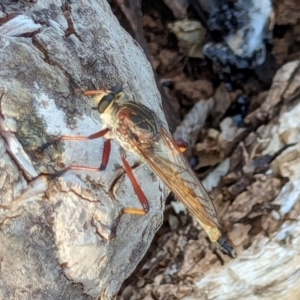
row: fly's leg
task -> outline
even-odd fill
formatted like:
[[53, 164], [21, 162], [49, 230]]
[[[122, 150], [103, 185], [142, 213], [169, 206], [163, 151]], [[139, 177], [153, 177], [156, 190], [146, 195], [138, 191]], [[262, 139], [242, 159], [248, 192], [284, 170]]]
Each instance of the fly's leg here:
[[[137, 181], [135, 177], [129, 164], [125, 158], [124, 154], [121, 154], [121, 158], [124, 166], [125, 171], [129, 179], [138, 198], [143, 208], [143, 210], [139, 210], [139, 212], [135, 212], [127, 211], [130, 213], [140, 214], [140, 212], [143, 212], [143, 214], [147, 213], [149, 210], [149, 204], [147, 199], [145, 195]], [[174, 141], [179, 148], [181, 152], [185, 151], [188, 145], [187, 143], [181, 140], [178, 140]], [[134, 211], [137, 209], [133, 209]]]
[[104, 89], [99, 89], [101, 90], [91, 90], [85, 91], [84, 90], [83, 95], [88, 96], [104, 95], [108, 94], [108, 91]]
[[96, 90], [90, 90], [83, 92], [83, 95], [87, 96], [91, 96], [106, 95], [110, 93], [114, 94], [115, 95], [119, 94], [122, 90], [122, 87], [120, 86], [117, 86], [113, 87], [109, 90], [104, 89]]
[[51, 145], [52, 145], [57, 142], [63, 140], [73, 140], [78, 141], [91, 140], [99, 138], [104, 136], [109, 130], [107, 128], [88, 136], [82, 136], [76, 135], [72, 136], [68, 135], [62, 135], [51, 140], [42, 145], [43, 146], [38, 147], [38, 150], [42, 152], [43, 151]]
[[[108, 140], [105, 140], [101, 164], [99, 168], [90, 167], [75, 165], [71, 165], [55, 173], [50, 175], [50, 179], [54, 179], [59, 177], [61, 176], [70, 170], [80, 170], [92, 172], [97, 172], [105, 170], [109, 159], [111, 148], [111, 143], [110, 139], [106, 139]], [[58, 137], [56, 140], [66, 139], [71, 140], [85, 140], [98, 138], [102, 136], [109, 131], [106, 129], [87, 137], [77, 136], [61, 136], [60, 139]], [[143, 215], [146, 213], [145, 209], [129, 208], [123, 208], [122, 213], [128, 214], [132, 214]], [[143, 194], [145, 199], [146, 199], [147, 203], [148, 204], [148, 202], [146, 198], [144, 194]], [[148, 209], [147, 212], [149, 209], [149, 205], [148, 205]], [[50, 143], [47, 147], [51, 145]], [[141, 192], [142, 193], [141, 189], [139, 188]], [[132, 173], [131, 169], [130, 169], [131, 173]], [[128, 165], [129, 168], [131, 167]], [[54, 140], [50, 141], [51, 142]]]
[[149, 204], [147, 199], [144, 193], [140, 187], [135, 177], [129, 164], [125, 158], [124, 155], [121, 155], [121, 157], [125, 170], [126, 173], [129, 178], [129, 179], [138, 198], [143, 208], [144, 214], [148, 212], [149, 210]]
[[145, 215], [146, 213], [144, 209], [132, 208], [123, 208], [122, 213], [127, 214], [141, 215]]
[[61, 176], [70, 170], [78, 170], [82, 171], [97, 172], [101, 171], [100, 168], [89, 167], [76, 165], [71, 165], [53, 174], [49, 175], [50, 179], [54, 179], [59, 177]]
[[100, 171], [104, 171], [106, 169], [109, 159], [111, 148], [111, 143], [110, 139], [106, 139], [108, 140], [105, 140], [103, 152], [102, 157], [102, 161], [99, 169]]
[[[65, 173], [70, 170], [80, 170], [92, 172], [97, 172], [105, 170], [109, 159], [111, 148], [111, 141], [108, 139], [106, 139], [104, 145], [104, 149], [103, 151], [101, 164], [99, 168], [90, 167], [84, 166], [75, 165], [71, 165], [51, 175], [50, 176], [51, 179], [54, 179], [61, 176]], [[98, 134], [97, 132], [95, 135]]]
[[[61, 176], [65, 173], [70, 170], [82, 170], [92, 172], [97, 172], [102, 171], [102, 166], [105, 166], [103, 170], [104, 170], [109, 157], [109, 153], [105, 155], [105, 152], [103, 152], [103, 157], [107, 157], [107, 160], [105, 164], [102, 158], [102, 161], [101, 166], [98, 168], [89, 167], [73, 165], [67, 167], [51, 175], [50, 174], [50, 179], [54, 179]], [[131, 208], [125, 207], [127, 208], [123, 208], [122, 213], [124, 214], [128, 214], [145, 215], [146, 213], [149, 209], [149, 205], [148, 204], [148, 209], [146, 212], [145, 209]], [[145, 199], [147, 198], [144, 195]], [[109, 140], [105, 141], [108, 142]]]

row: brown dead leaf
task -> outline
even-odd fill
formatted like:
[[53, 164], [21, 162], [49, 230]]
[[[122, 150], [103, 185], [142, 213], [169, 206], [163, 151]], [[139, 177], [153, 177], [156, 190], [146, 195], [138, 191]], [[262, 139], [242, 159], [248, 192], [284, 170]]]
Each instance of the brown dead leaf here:
[[221, 265], [216, 256], [212, 252], [209, 248], [209, 244], [202, 244], [197, 240], [190, 240], [187, 244], [184, 250], [184, 258], [183, 263], [178, 274], [179, 278], [184, 278], [187, 276], [195, 277], [196, 276], [201, 276], [201, 274], [205, 273], [205, 270], [209, 269], [211, 264]]
[[201, 143], [197, 143], [194, 149], [194, 154], [198, 156], [199, 158], [199, 162], [195, 169], [197, 169], [208, 166], [214, 166], [223, 161], [224, 156], [223, 151], [219, 145], [217, 144], [217, 140], [214, 141], [210, 139], [206, 139]]
[[295, 24], [300, 20], [300, 14], [299, 1], [297, 0], [284, 0], [286, 1], [278, 0], [274, 0], [275, 11], [276, 17], [276, 24], [280, 25]]
[[178, 41], [178, 46], [180, 50], [185, 56], [199, 58], [203, 58], [204, 56], [202, 52], [202, 48], [204, 43], [204, 39], [206, 32], [205, 28], [201, 24], [199, 21], [187, 20], [180, 20], [169, 24], [168, 27], [176, 36]]
[[274, 173], [274, 174], [278, 174], [291, 180], [300, 178], [300, 144], [295, 145], [288, 148], [282, 153], [272, 162], [271, 167]]
[[155, 20], [149, 16], [148, 15], [144, 15], [142, 18], [142, 23], [144, 28], [145, 27], [153, 28], [157, 27], [157, 22], [155, 22]]
[[214, 126], [218, 126], [221, 119], [231, 104], [232, 103], [232, 99], [224, 84], [225, 83], [221, 83], [217, 89], [213, 97], [215, 101], [215, 105], [214, 105], [212, 113], [211, 113]]
[[250, 230], [252, 226], [249, 224], [246, 225], [241, 223], [237, 223], [233, 225], [232, 229], [228, 234], [228, 238], [232, 241], [233, 241], [235, 247], [238, 247], [246, 244], [249, 242], [249, 238], [248, 233]]
[[237, 181], [226, 190], [226, 193], [229, 194], [231, 199], [245, 191], [248, 186], [253, 182], [253, 179], [251, 177], [247, 176], [240, 176]]
[[160, 52], [159, 57], [160, 63], [161, 63], [163, 67], [169, 66], [170, 64], [174, 63], [175, 59], [178, 55], [176, 52], [167, 50], [168, 49], [164, 49]]
[[281, 63], [285, 60], [288, 53], [289, 47], [289, 43], [286, 42], [288, 41], [284, 38], [285, 39], [273, 39], [273, 46], [272, 53], [274, 56], [278, 64], [283, 64]]
[[168, 7], [172, 12], [175, 18], [178, 19], [183, 19], [187, 14], [187, 12], [188, 2], [186, 2], [178, 0], [163, 0], [163, 1]]
[[268, 118], [272, 118], [274, 113], [276, 112], [277, 105], [281, 102], [285, 100], [291, 100], [292, 95], [296, 94], [298, 88], [300, 83], [299, 65], [300, 63], [299, 61], [295, 61], [286, 64], [277, 72], [273, 80], [272, 87], [266, 99], [262, 104], [261, 107], [249, 114], [243, 119], [246, 124], [252, 124], [253, 126], [259, 121], [260, 123]]
[[237, 196], [236, 198], [223, 217], [223, 219], [229, 221], [233, 223], [237, 222], [248, 215], [251, 211], [253, 206], [256, 204], [270, 201], [274, 199], [278, 193], [281, 187], [281, 180], [274, 178], [268, 178], [263, 181], [257, 181], [252, 184], [248, 187], [247, 191]]
[[213, 91], [213, 87], [211, 82], [206, 80], [198, 80], [196, 81], [182, 81], [174, 82], [174, 89], [178, 91], [183, 95], [192, 100], [195, 102], [197, 102], [202, 99], [206, 99], [210, 97], [211, 96]]
[[153, 291], [153, 293], [156, 299], [174, 299], [178, 298], [176, 296], [178, 292], [178, 286], [173, 284], [161, 284], [161, 285], [157, 287], [157, 289]]

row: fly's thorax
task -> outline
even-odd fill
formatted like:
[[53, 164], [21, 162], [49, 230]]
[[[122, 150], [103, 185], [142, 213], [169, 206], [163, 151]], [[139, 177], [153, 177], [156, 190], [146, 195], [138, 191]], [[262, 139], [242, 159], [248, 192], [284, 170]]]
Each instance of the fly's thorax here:
[[119, 103], [113, 103], [104, 111], [106, 112], [101, 113], [100, 116], [101, 119], [103, 124], [103, 127], [108, 128], [113, 130], [117, 123], [117, 115], [120, 108], [121, 107], [117, 104]]
[[114, 133], [117, 137], [118, 140], [122, 140], [123, 143], [133, 142], [140, 147], [149, 149], [149, 148], [153, 147], [153, 143], [158, 140], [158, 124], [157, 119], [153, 111], [145, 106], [139, 103], [133, 102], [127, 102], [122, 104], [119, 108], [116, 113], [116, 123], [114, 129]]
[[100, 115], [100, 116], [102, 123], [102, 127], [105, 128], [112, 129], [113, 127], [113, 122], [114, 124], [113, 117], [113, 116], [108, 113], [104, 113]]

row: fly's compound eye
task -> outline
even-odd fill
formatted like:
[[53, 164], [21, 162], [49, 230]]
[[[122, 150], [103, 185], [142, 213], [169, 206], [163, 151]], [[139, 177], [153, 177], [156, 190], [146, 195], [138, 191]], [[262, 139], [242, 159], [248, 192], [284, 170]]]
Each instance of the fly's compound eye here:
[[115, 86], [110, 89], [110, 90], [113, 94], [117, 95], [118, 94], [122, 91], [122, 86]]
[[112, 93], [110, 93], [108, 94], [101, 99], [98, 105], [98, 110], [100, 114], [105, 112], [105, 111], [107, 108], [113, 101], [115, 97], [116, 96]]

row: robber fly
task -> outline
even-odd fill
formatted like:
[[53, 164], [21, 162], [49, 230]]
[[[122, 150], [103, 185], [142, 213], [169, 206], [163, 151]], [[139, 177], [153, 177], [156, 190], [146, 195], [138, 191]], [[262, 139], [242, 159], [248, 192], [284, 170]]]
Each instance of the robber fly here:
[[[125, 96], [120, 87], [115, 87], [110, 90], [104, 90], [86, 91], [83, 95], [92, 96], [103, 123], [105, 129], [87, 137], [77, 136], [61, 136], [43, 145], [40, 150], [43, 150], [55, 141], [62, 140], [84, 140], [104, 137], [105, 141], [101, 165], [100, 168], [94, 168], [78, 166], [70, 166], [58, 172], [58, 176], [71, 169], [76, 170], [80, 170], [95, 171], [104, 170], [108, 162], [110, 150], [110, 139], [115, 139], [123, 149], [137, 154], [164, 183], [173, 193], [177, 199], [183, 203], [204, 229], [208, 235], [211, 241], [215, 243], [222, 252], [232, 257], [236, 256], [234, 248], [231, 245], [222, 235], [218, 228], [219, 224], [216, 211], [211, 199], [205, 189], [195, 175], [182, 152], [182, 143], [176, 143], [152, 110], [142, 104], [131, 101], [126, 101]], [[130, 167], [123, 154], [120, 155], [126, 172], [144, 210], [134, 209], [124, 209], [125, 213], [142, 214], [147, 213], [149, 206], [147, 199], [134, 176]]]

